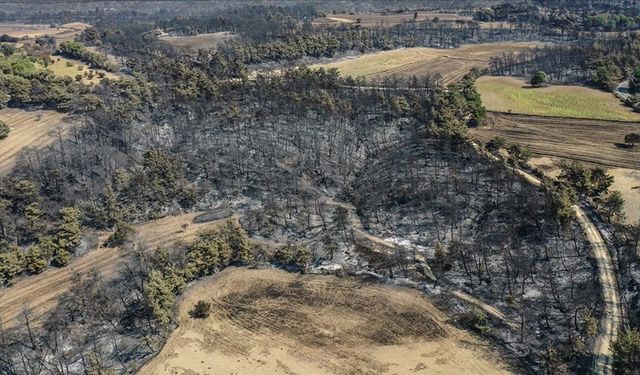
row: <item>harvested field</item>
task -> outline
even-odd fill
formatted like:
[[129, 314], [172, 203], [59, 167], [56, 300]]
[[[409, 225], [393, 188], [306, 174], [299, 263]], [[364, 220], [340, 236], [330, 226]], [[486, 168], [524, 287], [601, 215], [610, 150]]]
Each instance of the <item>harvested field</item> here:
[[[108, 278], [116, 274], [126, 262], [129, 254], [120, 249], [100, 248], [100, 246], [108, 236], [108, 233], [99, 233], [92, 236], [88, 241], [87, 246], [98, 248], [78, 258], [64, 268], [51, 268], [38, 275], [26, 277], [18, 282], [10, 288], [0, 289], [0, 323], [4, 325], [11, 325], [16, 323], [16, 319], [24, 307], [29, 306], [38, 317], [55, 305], [58, 297], [69, 289], [73, 283], [74, 273], [85, 274], [95, 270], [103, 276]], [[168, 217], [136, 226], [136, 237], [148, 246], [150, 250], [160, 247], [166, 247], [178, 241], [187, 241], [194, 238], [198, 230], [219, 224], [225, 219], [203, 223], [197, 223], [193, 220], [201, 213], [190, 213], [182, 215]], [[188, 224], [187, 228], [183, 232], [181, 225]]]
[[337, 68], [342, 75], [348, 75], [373, 79], [377, 79], [396, 75], [405, 77], [427, 75], [441, 75], [446, 85], [461, 78], [473, 68], [488, 68], [490, 57], [510, 53], [515, 53], [542, 45], [541, 43], [524, 43], [510, 42], [508, 43], [493, 43], [466, 45], [454, 49], [414, 48], [400, 49], [363, 55], [350, 59], [316, 65], [312, 67]]
[[37, 37], [47, 35], [56, 37], [57, 44], [64, 41], [72, 40], [88, 27], [91, 27], [88, 24], [79, 22], [72, 22], [53, 27], [49, 25], [35, 24], [0, 23], [0, 34], [6, 34], [15, 37], [25, 39], [19, 43], [33, 43]]
[[634, 169], [640, 169], [640, 148], [626, 148], [622, 143], [625, 134], [640, 131], [640, 123], [626, 122], [617, 122], [582, 119], [570, 119], [558, 117], [533, 116], [497, 113], [489, 113], [489, 125], [471, 129], [471, 133], [485, 141], [497, 136], [504, 137], [510, 143], [517, 143], [525, 146], [533, 152], [540, 155], [557, 157], [610, 167], [618, 167]]
[[626, 148], [622, 143], [625, 134], [640, 131], [640, 123], [593, 120], [495, 113], [489, 113], [489, 125], [471, 129], [470, 132], [484, 142], [496, 136], [504, 137], [508, 143], [519, 143], [541, 157], [533, 158], [531, 164], [539, 168], [547, 175], [554, 176], [558, 174], [558, 166], [562, 159], [576, 160], [589, 165], [598, 165], [610, 169], [609, 171], [616, 179], [612, 189], [621, 191], [627, 203], [625, 209], [629, 223], [640, 217], [640, 189], [633, 188], [640, 185], [640, 147]]
[[640, 114], [634, 112], [629, 108], [625, 106], [611, 93], [580, 86], [566, 86], [556, 85], [539, 88], [530, 88], [529, 83], [521, 79], [513, 77], [498, 77], [486, 76], [477, 79], [477, 86], [485, 106], [488, 110], [495, 111], [547, 116], [571, 117], [623, 121], [640, 121]]
[[194, 50], [201, 49], [212, 49], [217, 47], [221, 43], [237, 37], [237, 35], [229, 32], [218, 32], [214, 33], [208, 33], [191, 36], [162, 36], [159, 38], [177, 48], [190, 49]]
[[[444, 314], [438, 310], [422, 295], [416, 291], [383, 285], [373, 285], [350, 279], [332, 277], [291, 274], [280, 270], [227, 269], [190, 287], [181, 298], [179, 309], [179, 327], [170, 337], [160, 354], [141, 370], [139, 374], [227, 374], [231, 373], [290, 374], [400, 374], [417, 373], [440, 374], [495, 374], [508, 373], [507, 367], [498, 360], [499, 354], [490, 350], [487, 344], [447, 323]], [[188, 313], [199, 299], [213, 303], [212, 313], [207, 319], [192, 319]]]
[[0, 140], [0, 176], [9, 173], [14, 166], [18, 163], [19, 156], [21, 151], [28, 147], [39, 149], [50, 145], [57, 137], [57, 130], [64, 131], [70, 125], [68, 116], [54, 111], [46, 110], [40, 110], [28, 111], [23, 109], [9, 108], [0, 109], [0, 119], [9, 125], [11, 130], [8, 137], [4, 140]]
[[[414, 21], [414, 12], [407, 12], [405, 13], [398, 13], [384, 14], [380, 13], [366, 14], [348, 14], [344, 13], [334, 14], [319, 18], [313, 21], [314, 26], [336, 25], [357, 23], [363, 26], [391, 26]], [[452, 13], [427, 11], [418, 11], [416, 21], [425, 21], [437, 18], [442, 21], [454, 21], [458, 20], [467, 21], [471, 21], [473, 17], [467, 16], [463, 16], [456, 13]], [[361, 21], [358, 23], [358, 18]]]

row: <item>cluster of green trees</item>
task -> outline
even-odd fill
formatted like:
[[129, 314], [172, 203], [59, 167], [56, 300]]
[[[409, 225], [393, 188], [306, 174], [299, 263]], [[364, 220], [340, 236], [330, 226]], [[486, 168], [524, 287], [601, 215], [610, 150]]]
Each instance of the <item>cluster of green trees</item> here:
[[[75, 250], [80, 245], [82, 238], [80, 219], [80, 212], [77, 208], [71, 207], [62, 208], [59, 213], [61, 218], [59, 226], [49, 227], [43, 216], [39, 202], [33, 202], [24, 207], [20, 208], [20, 202], [0, 198], [0, 228], [3, 232], [0, 238], [0, 286], [11, 285], [17, 277], [23, 274], [37, 274], [43, 271], [50, 265], [58, 267], [66, 266]], [[33, 240], [21, 239], [21, 243], [30, 243], [26, 246], [21, 246], [15, 242], [9, 242], [11, 230], [27, 230]], [[25, 228], [12, 228], [7, 220], [10, 213], [21, 209], [25, 211], [20, 215], [13, 215], [25, 223]]]
[[0, 121], [0, 140], [6, 139], [8, 136], [10, 132], [10, 128], [4, 121]]
[[92, 68], [103, 69], [109, 71], [114, 71], [118, 68], [114, 64], [109, 61], [107, 57], [101, 54], [89, 51], [85, 45], [80, 42], [73, 40], [60, 43], [59, 48], [59, 53], [64, 56], [74, 59], [80, 60], [88, 64]]
[[70, 77], [57, 77], [51, 70], [37, 68], [36, 64], [46, 68], [52, 61], [48, 56], [37, 57], [27, 56], [21, 53], [14, 53], [8, 56], [0, 56], [0, 107], [9, 106], [21, 107], [32, 105], [39, 105], [44, 107], [61, 111], [68, 111], [78, 99], [89, 92], [89, 88], [75, 81]]
[[106, 186], [95, 200], [90, 201], [85, 207], [88, 223], [97, 228], [112, 228], [120, 222], [131, 222], [142, 219], [155, 219], [161, 217], [166, 207], [176, 205], [185, 208], [190, 208], [195, 202], [197, 196], [194, 188], [189, 186], [184, 178], [183, 165], [175, 156], [168, 155], [159, 149], [150, 149], [144, 153], [141, 167], [131, 172], [121, 171], [114, 172]]
[[[182, 253], [174, 254], [177, 258], [172, 259], [166, 251], [158, 250], [147, 261], [150, 266], [149, 279], [144, 289], [144, 296], [157, 325], [162, 330], [168, 329], [174, 320], [175, 296], [183, 290], [187, 283], [212, 274], [221, 270], [231, 264], [244, 265], [254, 262], [254, 249], [244, 229], [234, 220], [228, 220], [221, 226], [198, 233], [196, 239], [186, 245]], [[271, 257], [271, 261], [277, 264], [294, 267], [304, 270], [311, 259], [310, 251], [301, 245], [288, 245], [276, 250]]]

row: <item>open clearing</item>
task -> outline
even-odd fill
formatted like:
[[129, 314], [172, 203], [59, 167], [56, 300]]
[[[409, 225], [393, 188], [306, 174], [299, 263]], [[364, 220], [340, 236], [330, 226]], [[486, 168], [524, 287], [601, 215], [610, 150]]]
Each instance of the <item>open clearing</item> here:
[[461, 78], [473, 68], [488, 68], [490, 57], [510, 53], [517, 53], [530, 48], [535, 48], [543, 43], [523, 43], [511, 42], [509, 43], [491, 43], [467, 45], [452, 49], [439, 49], [423, 47], [400, 49], [362, 55], [349, 59], [323, 64], [314, 65], [313, 67], [337, 68], [342, 75], [377, 79], [396, 75], [406, 77], [426, 75], [441, 75], [446, 85]]
[[539, 88], [532, 88], [522, 79], [511, 77], [501, 77], [485, 76], [477, 79], [477, 86], [485, 106], [488, 110], [495, 111], [547, 116], [571, 117], [593, 119], [628, 121], [640, 121], [640, 114], [633, 112], [630, 108], [626, 107], [611, 93], [580, 86], [564, 86], [556, 85]]
[[612, 189], [621, 191], [626, 202], [625, 207], [628, 223], [640, 219], [640, 188], [634, 188], [640, 185], [640, 147], [626, 148], [622, 144], [625, 134], [640, 131], [640, 123], [603, 121], [595, 120], [496, 113], [489, 113], [489, 125], [470, 129], [472, 134], [485, 142], [496, 136], [504, 137], [510, 144], [519, 143], [541, 157], [532, 159], [531, 164], [539, 168], [549, 176], [557, 175], [559, 165], [562, 159], [575, 160], [591, 165], [598, 165], [610, 169], [609, 172], [617, 179]]
[[[57, 76], [67, 76], [75, 79], [77, 75], [82, 75], [82, 79], [80, 82], [87, 84], [99, 84], [101, 80], [97, 73], [99, 72], [105, 75], [105, 77], [114, 80], [120, 78], [116, 74], [99, 69], [92, 69], [86, 64], [78, 60], [69, 59], [62, 56], [52, 56], [54, 63], [46, 67], [49, 69]], [[89, 78], [90, 74], [94, 77]]]
[[[446, 317], [421, 294], [413, 290], [334, 277], [291, 274], [280, 270], [227, 269], [221, 273], [198, 282], [186, 291], [179, 306], [179, 327], [172, 334], [160, 354], [144, 367], [140, 374], [350, 374], [497, 374], [508, 373], [507, 367], [499, 361], [500, 355], [490, 350], [487, 344], [447, 323]], [[188, 313], [200, 299], [213, 303], [212, 314], [206, 319], [192, 319]]]
[[51, 27], [50, 25], [34, 24], [0, 23], [0, 34], [6, 34], [10, 36], [25, 39], [18, 42], [27, 44], [34, 43], [36, 38], [45, 35], [54, 36], [58, 44], [64, 41], [72, 40], [91, 25], [79, 22], [74, 22]]
[[50, 145], [57, 137], [57, 130], [64, 131], [69, 124], [68, 116], [51, 110], [38, 110], [28, 111], [23, 109], [9, 108], [0, 109], [0, 120], [8, 124], [11, 130], [8, 137], [4, 140], [0, 140], [0, 175], [8, 174], [16, 164], [21, 151], [27, 147], [39, 149]]
[[[33, 310], [36, 318], [55, 306], [58, 297], [69, 289], [73, 284], [73, 275], [77, 273], [85, 275], [94, 270], [106, 278], [116, 275], [129, 256], [123, 249], [98, 248], [72, 261], [66, 268], [50, 268], [40, 274], [24, 278], [11, 287], [4, 289], [0, 289], [0, 323], [6, 326], [14, 324], [22, 309], [27, 306]], [[149, 251], [159, 247], [166, 247], [178, 241], [188, 241], [194, 238], [198, 230], [219, 224], [223, 220], [219, 220], [203, 223], [195, 223], [194, 218], [203, 213], [190, 213], [182, 215], [167, 217], [156, 221], [152, 221], [136, 226], [136, 237], [148, 246]], [[95, 235], [88, 245], [98, 247], [108, 238], [108, 233], [100, 233]], [[184, 232], [181, 227], [184, 224], [189, 224]]]
[[218, 32], [214, 33], [208, 33], [191, 36], [162, 36], [159, 38], [177, 48], [191, 49], [195, 50], [200, 49], [212, 49], [217, 47], [221, 43], [237, 37], [237, 35], [229, 32]]

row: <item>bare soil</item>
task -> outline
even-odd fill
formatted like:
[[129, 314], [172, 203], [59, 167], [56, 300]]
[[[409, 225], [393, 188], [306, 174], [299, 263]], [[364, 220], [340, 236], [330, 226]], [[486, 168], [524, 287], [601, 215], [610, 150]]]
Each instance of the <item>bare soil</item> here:
[[542, 43], [532, 42], [507, 42], [505, 43], [490, 43], [466, 45], [452, 49], [441, 49], [421, 47], [400, 49], [367, 54], [352, 58], [318, 65], [314, 67], [337, 68], [344, 76], [348, 75], [373, 79], [378, 79], [395, 75], [405, 77], [430, 75], [434, 76], [438, 75], [442, 76], [444, 83], [448, 84], [457, 81], [474, 68], [484, 69], [489, 67], [490, 58], [507, 53], [518, 53], [531, 48], [542, 45]]
[[52, 144], [57, 137], [57, 129], [64, 132], [71, 123], [67, 115], [48, 110], [37, 110], [29, 111], [22, 109], [6, 108], [0, 110], [0, 119], [9, 125], [11, 130], [8, 137], [4, 140], [0, 140], [0, 175], [6, 174], [17, 164], [21, 151], [28, 147], [39, 149]]
[[622, 142], [626, 134], [640, 131], [640, 123], [538, 116], [533, 116], [497, 113], [489, 113], [489, 125], [471, 129], [471, 133], [485, 142], [496, 136], [504, 137], [508, 143], [519, 143], [539, 156], [532, 158], [530, 164], [538, 168], [552, 178], [558, 176], [560, 163], [564, 160], [576, 160], [591, 166], [601, 166], [607, 169], [609, 174], [614, 175], [615, 181], [611, 189], [620, 191], [625, 199], [625, 212], [628, 224], [640, 220], [640, 147], [628, 148]]
[[160, 39], [165, 41], [173, 46], [177, 48], [191, 49], [195, 50], [200, 49], [214, 49], [221, 43], [235, 38], [237, 35], [230, 32], [218, 32], [214, 33], [208, 33], [191, 36], [161, 36]]
[[[139, 374], [227, 374], [231, 373], [290, 374], [402, 374], [414, 373], [435, 374], [497, 374], [508, 373], [507, 367], [499, 360], [500, 356], [485, 343], [447, 323], [447, 318], [417, 291], [385, 285], [374, 285], [355, 280], [325, 276], [299, 275], [272, 269], [255, 270], [243, 269], [228, 269], [190, 287], [182, 298], [179, 308], [179, 327], [170, 337], [160, 354], [143, 368]], [[188, 313], [199, 299], [213, 303], [212, 314], [206, 319], [192, 319]]]

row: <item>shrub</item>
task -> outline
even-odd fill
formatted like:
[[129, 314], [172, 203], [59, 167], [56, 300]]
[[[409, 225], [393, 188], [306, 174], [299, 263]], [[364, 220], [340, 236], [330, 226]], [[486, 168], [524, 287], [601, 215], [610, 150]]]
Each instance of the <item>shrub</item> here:
[[211, 304], [202, 300], [199, 300], [194, 307], [190, 312], [190, 314], [193, 318], [202, 319], [209, 317], [211, 310]]
[[5, 122], [1, 121], [0, 122], [0, 140], [6, 139], [8, 136], [10, 132], [10, 128], [9, 127]]
[[288, 266], [292, 266], [302, 268], [306, 268], [311, 259], [311, 254], [307, 248], [301, 245], [287, 245], [283, 247], [276, 250], [272, 258], [273, 261], [282, 265]]

